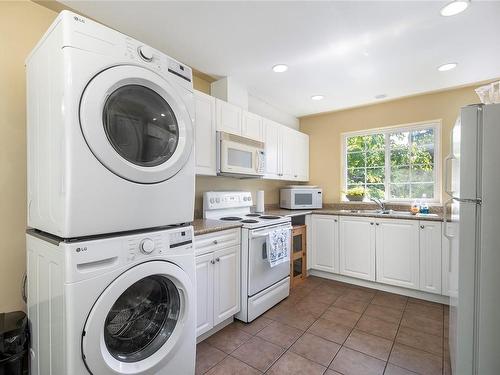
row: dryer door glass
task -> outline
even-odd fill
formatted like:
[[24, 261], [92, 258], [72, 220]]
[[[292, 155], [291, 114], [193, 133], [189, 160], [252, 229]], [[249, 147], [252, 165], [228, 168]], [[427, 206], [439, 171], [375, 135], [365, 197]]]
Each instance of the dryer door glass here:
[[164, 276], [152, 275], [139, 280], [129, 287], [116, 301], [107, 315], [104, 326], [104, 341], [109, 352], [113, 357], [122, 362], [136, 362], [144, 359], [151, 355], [164, 345], [171, 335], [176, 325], [180, 315], [180, 297], [179, 292], [173, 282]]
[[103, 123], [106, 136], [115, 150], [126, 160], [139, 166], [152, 167], [162, 164], [170, 158], [176, 150], [179, 139], [179, 125], [172, 109], [165, 99], [153, 90], [142, 85], [125, 85], [115, 90], [107, 99], [103, 109]]

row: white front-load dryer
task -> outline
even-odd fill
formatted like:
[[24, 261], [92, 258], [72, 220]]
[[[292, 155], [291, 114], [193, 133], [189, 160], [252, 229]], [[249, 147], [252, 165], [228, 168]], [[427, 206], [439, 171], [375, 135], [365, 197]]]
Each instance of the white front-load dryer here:
[[169, 57], [123, 34], [68, 11], [62, 11], [27, 59], [28, 217], [28, 226], [64, 238], [68, 238], [157, 227], [193, 221], [195, 176], [194, 153], [194, 105], [191, 69]]
[[150, 232], [136, 232], [128, 235], [104, 237], [73, 241], [65, 241], [34, 230], [28, 231], [27, 238], [28, 299], [27, 306], [31, 330], [31, 375], [116, 375], [120, 374], [139, 375], [168, 374], [194, 375], [196, 346], [195, 264], [192, 226], [172, 229]]

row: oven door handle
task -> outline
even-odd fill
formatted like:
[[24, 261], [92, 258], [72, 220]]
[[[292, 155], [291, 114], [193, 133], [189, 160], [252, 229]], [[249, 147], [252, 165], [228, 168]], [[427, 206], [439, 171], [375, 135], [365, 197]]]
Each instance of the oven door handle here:
[[251, 235], [251, 239], [266, 237], [267, 235], [277, 229], [292, 230], [292, 226], [290, 225], [291, 226], [279, 227], [281, 226], [274, 227], [270, 230], [266, 230], [264, 233], [252, 232]]

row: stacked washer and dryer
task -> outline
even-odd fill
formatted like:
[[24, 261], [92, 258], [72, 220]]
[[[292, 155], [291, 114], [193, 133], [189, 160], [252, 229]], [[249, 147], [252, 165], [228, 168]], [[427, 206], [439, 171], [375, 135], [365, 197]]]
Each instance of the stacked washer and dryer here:
[[194, 106], [191, 68], [127, 36], [71, 12], [62, 11], [27, 59], [28, 135], [28, 229], [27, 233], [28, 315], [31, 326], [31, 373], [35, 375], [126, 374], [193, 374], [195, 363], [195, 271], [192, 222], [194, 207]]

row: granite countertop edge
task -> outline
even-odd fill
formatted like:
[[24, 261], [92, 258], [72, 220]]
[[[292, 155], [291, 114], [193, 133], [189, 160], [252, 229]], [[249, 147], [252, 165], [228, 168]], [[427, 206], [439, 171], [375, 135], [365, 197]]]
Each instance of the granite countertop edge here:
[[440, 215], [437, 216], [411, 215], [385, 214], [369, 213], [349, 212], [349, 210], [341, 210], [325, 208], [320, 209], [300, 210], [277, 209], [266, 211], [266, 214], [286, 216], [290, 216], [290, 217], [310, 214], [333, 215], [343, 216], [366, 217], [380, 218], [399, 219], [413, 220], [432, 221], [438, 221], [442, 222], [444, 218]]
[[194, 231], [195, 236], [216, 232], [230, 229], [239, 228], [243, 225], [238, 222], [230, 222], [218, 220], [206, 219], [195, 219], [192, 224]]

